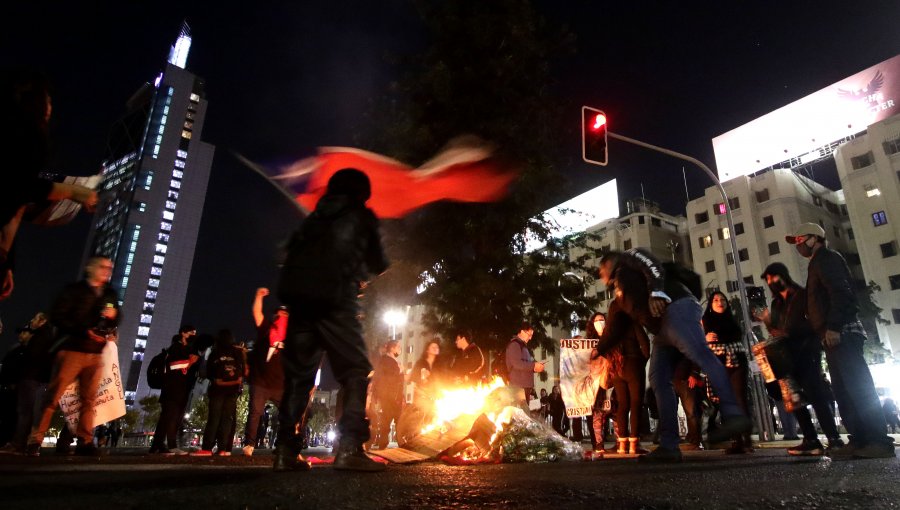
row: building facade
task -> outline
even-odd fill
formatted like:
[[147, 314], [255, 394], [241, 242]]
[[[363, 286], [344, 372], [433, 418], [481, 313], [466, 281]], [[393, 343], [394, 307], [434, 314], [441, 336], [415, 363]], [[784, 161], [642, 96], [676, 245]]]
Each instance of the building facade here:
[[144, 85], [128, 100], [126, 114], [115, 126], [109, 140], [109, 156], [103, 163], [103, 180], [100, 187], [101, 202], [90, 233], [87, 256], [104, 255], [116, 263], [112, 283], [120, 292], [122, 319], [119, 329], [119, 354], [127, 404], [132, 404], [148, 393], [144, 363], [145, 355], [153, 356], [167, 346], [180, 327], [214, 150], [213, 146], [202, 141], [201, 136], [207, 107], [203, 81], [184, 68], [190, 43], [190, 37], [186, 25], [171, 52], [165, 69], [153, 83]]
[[876, 324], [883, 344], [894, 353], [900, 352], [900, 257], [898, 253], [898, 240], [900, 236], [900, 116], [894, 116], [869, 126], [865, 133], [842, 145], [835, 151], [835, 159], [855, 237], [863, 242], [858, 243], [860, 259], [866, 282], [872, 281], [882, 289], [874, 294], [874, 300], [884, 311], [883, 317], [890, 324]]
[[730, 202], [735, 232], [730, 232], [727, 223], [724, 204], [717, 187], [708, 187], [702, 197], [690, 201], [687, 205], [690, 241], [693, 254], [693, 268], [700, 275], [707, 294], [719, 289], [731, 298], [738, 297], [739, 291], [730, 237], [734, 235], [738, 250], [736, 257], [746, 286], [764, 288], [767, 304], [771, 299], [765, 283], [759, 276], [770, 263], [780, 262], [786, 265], [793, 278], [802, 284], [806, 281], [807, 263], [785, 239], [800, 223], [813, 222], [822, 226], [830, 245], [844, 255], [857, 279], [861, 279], [861, 271], [847, 209], [842, 192], [831, 190], [787, 168], [769, 170], [750, 176], [740, 176], [723, 183]]

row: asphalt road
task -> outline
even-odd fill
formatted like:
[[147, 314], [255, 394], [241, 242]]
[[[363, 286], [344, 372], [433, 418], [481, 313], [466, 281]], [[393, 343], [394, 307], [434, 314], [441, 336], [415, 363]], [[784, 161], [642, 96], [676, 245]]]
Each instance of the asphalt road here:
[[238, 456], [215, 458], [145, 456], [144, 451], [122, 449], [99, 459], [54, 456], [46, 450], [42, 458], [0, 457], [0, 508], [7, 510], [171, 508], [188, 509], [299, 509], [514, 508], [518, 509], [569, 508], [687, 509], [748, 508], [834, 509], [841, 508], [879, 509], [900, 508], [900, 459], [844, 460], [789, 457], [783, 449], [768, 445], [749, 455], [727, 456], [720, 451], [686, 452], [684, 464], [646, 466], [633, 459], [605, 459], [600, 461], [466, 466], [451, 466], [436, 462], [389, 466], [385, 472], [372, 474], [339, 472], [321, 465], [306, 473], [273, 473], [270, 454], [264, 453], [248, 458]]

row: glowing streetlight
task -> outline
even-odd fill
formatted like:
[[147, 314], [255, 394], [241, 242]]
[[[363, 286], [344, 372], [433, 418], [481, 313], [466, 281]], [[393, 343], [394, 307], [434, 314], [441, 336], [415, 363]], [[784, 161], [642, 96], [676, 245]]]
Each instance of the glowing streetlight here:
[[407, 313], [404, 311], [393, 309], [395, 310], [388, 310], [384, 315], [384, 320], [391, 330], [391, 339], [395, 341], [396, 335], [397, 327], [401, 327], [407, 323]]

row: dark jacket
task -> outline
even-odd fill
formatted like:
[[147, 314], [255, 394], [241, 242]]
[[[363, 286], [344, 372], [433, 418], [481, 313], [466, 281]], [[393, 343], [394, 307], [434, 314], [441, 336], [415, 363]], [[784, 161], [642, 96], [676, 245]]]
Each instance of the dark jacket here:
[[484, 356], [482, 350], [474, 343], [470, 343], [466, 349], [458, 353], [454, 361], [452, 369], [453, 375], [464, 382], [479, 382], [482, 378], [484, 374]]
[[668, 278], [662, 264], [649, 252], [640, 248], [635, 248], [621, 253], [612, 272], [615, 283], [615, 293], [625, 312], [647, 328], [650, 332], [655, 334], [659, 332], [661, 320], [657, 317], [653, 317], [649, 310], [649, 298], [653, 295], [660, 296], [664, 293], [673, 302], [684, 297], [692, 296], [691, 292], [685, 285], [675, 278]]
[[387, 269], [388, 263], [380, 242], [379, 223], [373, 212], [361, 204], [353, 203], [343, 195], [325, 195], [320, 200], [314, 212], [306, 219], [290, 241], [287, 255], [279, 284], [278, 295], [285, 303], [308, 304], [326, 307], [357, 298], [361, 282], [367, 280], [370, 274], [380, 274]]
[[527, 344], [517, 337], [513, 337], [508, 345], [505, 354], [509, 377], [509, 385], [514, 387], [529, 388], [534, 387], [534, 375], [535, 361]]
[[[101, 324], [101, 313], [105, 307], [112, 306], [118, 310], [119, 297], [109, 286], [105, 286], [99, 296], [95, 293], [93, 288], [83, 280], [66, 286], [54, 304], [50, 314], [50, 321], [58, 328], [59, 334], [65, 338], [59, 350], [63, 350], [99, 354], [105, 346], [105, 342], [99, 342], [92, 339], [87, 334], [88, 330], [92, 329]], [[116, 326], [122, 314], [118, 313], [115, 320], [111, 321]]]
[[376, 400], [381, 402], [401, 404], [404, 399], [404, 378], [398, 360], [388, 355], [382, 355], [375, 369], [372, 384], [372, 393]]
[[858, 306], [855, 294], [852, 288], [850, 271], [843, 257], [837, 252], [822, 245], [815, 253], [809, 263], [807, 285], [807, 314], [813, 329], [820, 337], [824, 337], [826, 330], [840, 332], [844, 325], [857, 321]]
[[23, 380], [27, 379], [36, 381], [42, 383], [48, 383], [50, 379], [55, 353], [51, 349], [56, 341], [56, 328], [52, 326], [48, 321], [40, 327], [33, 331], [32, 336], [26, 345], [24, 365], [22, 376]]
[[771, 303], [769, 323], [767, 327], [773, 336], [784, 337], [788, 339], [788, 347], [795, 354], [806, 352], [810, 350], [820, 350], [821, 345], [807, 317], [807, 294], [806, 289], [799, 287], [791, 287], [786, 299], [782, 298], [780, 294], [776, 294]]
[[616, 350], [624, 357], [631, 357], [649, 359], [650, 346], [649, 339], [642, 326], [625, 313], [617, 298], [610, 303], [607, 313], [606, 325], [598, 341], [597, 348], [599, 355], [606, 356]]

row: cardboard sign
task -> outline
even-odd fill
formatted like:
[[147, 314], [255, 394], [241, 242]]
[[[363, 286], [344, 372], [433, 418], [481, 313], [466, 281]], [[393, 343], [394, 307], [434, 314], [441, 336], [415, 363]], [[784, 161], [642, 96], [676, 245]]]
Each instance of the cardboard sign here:
[[[103, 366], [101, 370], [100, 382], [97, 393], [89, 404], [91, 408], [90, 412], [85, 413], [84, 418], [89, 419], [92, 428], [116, 419], [124, 415], [126, 411], [124, 392], [119, 366], [117, 346], [114, 342], [107, 342], [102, 353], [102, 360]], [[67, 387], [59, 402], [70, 431], [76, 432], [79, 422], [83, 400], [79, 392], [79, 382], [75, 381]]]

